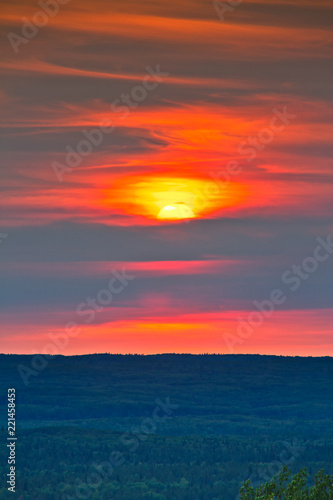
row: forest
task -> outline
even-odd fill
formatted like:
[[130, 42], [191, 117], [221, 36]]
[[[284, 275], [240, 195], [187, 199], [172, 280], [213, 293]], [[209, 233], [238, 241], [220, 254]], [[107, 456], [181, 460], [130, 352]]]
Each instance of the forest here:
[[[50, 357], [46, 366], [31, 377], [27, 386], [21, 376], [19, 366], [32, 367], [32, 356], [0, 355], [1, 417], [0, 446], [0, 466], [2, 478], [9, 472], [6, 459], [7, 417], [7, 392], [9, 387], [16, 388], [17, 408], [17, 491], [23, 500], [66, 500], [90, 498], [94, 500], [132, 500], [136, 499], [173, 500], [235, 500], [240, 498], [239, 491], [244, 481], [250, 480], [253, 488], [270, 481], [287, 465], [294, 474], [306, 466], [312, 482], [316, 473], [323, 469], [326, 474], [333, 474], [333, 358], [302, 358], [248, 355], [181, 355], [169, 354], [152, 356], [97, 354], [84, 356]], [[5, 483], [0, 485], [0, 500], [9, 498]]]

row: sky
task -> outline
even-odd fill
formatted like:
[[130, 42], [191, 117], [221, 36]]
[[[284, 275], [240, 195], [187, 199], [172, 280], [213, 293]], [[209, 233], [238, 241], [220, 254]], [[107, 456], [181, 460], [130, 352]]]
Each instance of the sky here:
[[325, 0], [246, 0], [238, 2], [184, 1], [78, 0], [45, 1], [19, 0], [1, 5], [1, 122], [0, 323], [0, 352], [80, 354], [98, 352], [125, 353], [249, 353], [310, 356], [332, 355], [332, 129], [332, 3]]

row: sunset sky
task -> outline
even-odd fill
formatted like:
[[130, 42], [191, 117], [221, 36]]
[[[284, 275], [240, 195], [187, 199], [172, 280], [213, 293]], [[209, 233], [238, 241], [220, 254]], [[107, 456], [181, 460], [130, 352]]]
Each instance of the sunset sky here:
[[[46, 352], [53, 342], [61, 355], [97, 352], [130, 353], [187, 352], [192, 353], [246, 353], [303, 355], [332, 355], [332, 256], [327, 241], [333, 233], [332, 212], [332, 2], [321, 0], [245, 0], [227, 11], [221, 20], [221, 5], [202, 0], [187, 1], [71, 0], [47, 7], [52, 14], [46, 15], [36, 1], [16, 0], [1, 5], [1, 212], [0, 237], [1, 299], [0, 303], [1, 353]], [[257, 304], [269, 299], [278, 288], [281, 300], [268, 315], [258, 314]], [[111, 300], [107, 291], [110, 280], [117, 284]], [[296, 266], [304, 266], [309, 269], [295, 278]], [[75, 323], [77, 330], [69, 337], [65, 332]], [[248, 326], [249, 316], [258, 320], [257, 326]], [[131, 276], [127, 283], [114, 275]], [[95, 306], [86, 305], [95, 298]]]

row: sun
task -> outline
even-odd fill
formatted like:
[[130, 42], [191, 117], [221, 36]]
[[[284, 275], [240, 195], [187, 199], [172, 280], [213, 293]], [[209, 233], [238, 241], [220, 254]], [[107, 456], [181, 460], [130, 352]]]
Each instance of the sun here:
[[114, 182], [111, 188], [106, 191], [105, 204], [114, 208], [125, 214], [142, 216], [149, 219], [161, 222], [174, 222], [190, 219], [204, 218], [224, 208], [239, 205], [243, 200], [245, 196], [244, 186], [235, 182], [218, 182], [203, 175], [170, 175], [170, 173], [156, 173], [148, 172], [137, 175], [120, 177]]
[[173, 220], [193, 218], [195, 217], [195, 215], [190, 207], [184, 203], [179, 203], [171, 205], [167, 205], [161, 209], [157, 216], [158, 219], [166, 219]]

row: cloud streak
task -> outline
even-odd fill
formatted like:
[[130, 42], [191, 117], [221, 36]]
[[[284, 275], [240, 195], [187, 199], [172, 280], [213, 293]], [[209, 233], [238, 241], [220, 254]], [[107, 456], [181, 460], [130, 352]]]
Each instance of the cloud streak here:
[[[317, 237], [332, 234], [331, 157], [332, 115], [331, 21], [333, 10], [330, 1], [244, 1], [221, 23], [210, 1], [138, 2], [127, 0], [69, 2], [15, 54], [7, 37], [8, 32], [22, 33], [23, 16], [31, 21], [40, 4], [25, 0], [12, 3], [3, 2], [0, 24], [3, 46], [1, 103], [4, 118], [0, 125], [2, 171], [1, 232], [10, 235], [0, 247], [0, 268], [4, 275], [1, 312], [6, 332], [1, 351], [12, 352], [18, 340], [26, 353], [31, 340], [38, 351], [49, 332], [58, 332], [73, 313], [77, 304], [100, 289], [109, 269], [117, 262], [138, 276], [123, 302], [105, 309], [93, 325], [84, 325], [82, 337], [73, 341], [67, 353], [99, 351], [126, 352], [224, 352], [222, 330], [235, 331], [238, 315], [251, 310], [252, 301], [264, 298], [284, 270], [303, 259]], [[279, 310], [244, 347], [245, 352], [324, 354], [329, 348], [330, 283], [325, 265], [302, 291]], [[131, 209], [136, 195], [129, 180], [146, 181], [160, 175], [212, 181], [212, 173], [221, 179], [231, 161], [241, 167], [226, 189], [241, 186], [244, 194], [235, 205], [216, 205], [216, 210], [188, 223], [159, 222]], [[74, 148], [84, 138], [82, 130], [93, 130], [104, 120], [114, 120], [115, 130], [59, 184], [50, 166], [54, 162], [64, 163], [68, 144]], [[146, 67], [157, 65], [170, 76], [122, 121], [120, 112], [112, 112], [111, 105], [143, 82]], [[262, 142], [275, 110], [285, 108], [296, 118], [270, 141]]]

